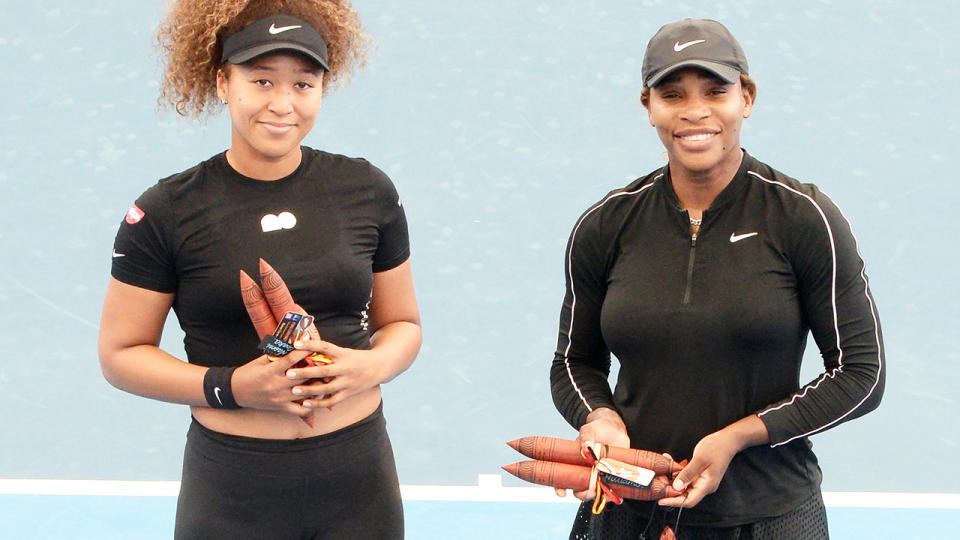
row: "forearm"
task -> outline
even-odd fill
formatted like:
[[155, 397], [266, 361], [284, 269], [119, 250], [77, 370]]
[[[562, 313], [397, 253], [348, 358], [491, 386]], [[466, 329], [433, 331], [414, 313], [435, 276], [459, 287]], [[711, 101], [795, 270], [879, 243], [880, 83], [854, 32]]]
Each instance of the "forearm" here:
[[372, 346], [370, 350], [377, 369], [377, 380], [379, 384], [388, 382], [409, 368], [415, 360], [421, 345], [422, 333], [420, 325], [410, 321], [397, 321], [385, 325], [377, 330], [371, 337]]
[[101, 369], [108, 382], [119, 389], [141, 396], [168, 402], [192, 405], [206, 406], [202, 383], [207, 368], [186, 363], [176, 358], [153, 345], [138, 345], [107, 352], [101, 352]]
[[759, 415], [768, 428], [773, 445], [784, 444], [800, 437], [812, 435], [863, 415], [876, 408], [882, 395], [884, 386], [884, 374], [879, 365], [859, 365], [851, 363], [841, 369], [836, 369], [826, 372], [792, 396], [761, 411]]
[[747, 448], [769, 443], [769, 435], [765, 424], [757, 415], [751, 414], [721, 429], [717, 433], [728, 441], [732, 450], [737, 453]]

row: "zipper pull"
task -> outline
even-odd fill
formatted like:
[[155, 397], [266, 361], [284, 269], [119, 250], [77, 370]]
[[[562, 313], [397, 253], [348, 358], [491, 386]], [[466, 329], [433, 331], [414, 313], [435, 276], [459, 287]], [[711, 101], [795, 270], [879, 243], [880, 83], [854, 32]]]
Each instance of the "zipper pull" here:
[[696, 246], [697, 236], [698, 238], [697, 233], [692, 233], [691, 238], [691, 247], [695, 247]]

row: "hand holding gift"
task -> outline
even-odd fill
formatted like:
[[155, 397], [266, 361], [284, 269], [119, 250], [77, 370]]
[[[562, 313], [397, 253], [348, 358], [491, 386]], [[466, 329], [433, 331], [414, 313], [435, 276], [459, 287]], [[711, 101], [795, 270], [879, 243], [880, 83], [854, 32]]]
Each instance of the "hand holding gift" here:
[[[264, 259], [259, 260], [260, 277], [263, 289], [244, 271], [240, 270], [240, 286], [244, 305], [258, 335], [261, 339], [260, 350], [265, 353], [270, 360], [274, 361], [293, 350], [293, 343], [298, 339], [320, 339], [320, 335], [313, 323], [313, 318], [309, 316], [303, 308], [295, 303], [288, 288], [278, 273]], [[292, 367], [299, 368], [329, 364], [333, 361], [324, 354], [315, 353], [308, 356]], [[313, 412], [303, 417], [303, 421], [312, 427], [313, 423]]]
[[669, 456], [644, 450], [614, 447], [602, 444], [592, 443], [582, 446], [576, 441], [540, 436], [520, 438], [507, 444], [532, 460], [514, 463], [503, 467], [507, 472], [532, 483], [577, 491], [596, 490], [598, 494], [595, 510], [598, 514], [607, 498], [618, 504], [625, 498], [641, 500], [654, 500], [682, 495], [672, 485], [673, 477], [683, 468], [683, 464], [674, 462]]

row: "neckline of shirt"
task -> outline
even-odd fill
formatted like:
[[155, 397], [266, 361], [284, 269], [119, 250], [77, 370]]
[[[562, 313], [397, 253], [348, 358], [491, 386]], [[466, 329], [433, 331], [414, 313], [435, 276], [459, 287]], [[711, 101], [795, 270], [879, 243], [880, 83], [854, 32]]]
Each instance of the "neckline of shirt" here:
[[[733, 201], [736, 195], [746, 183], [747, 171], [754, 167], [754, 158], [743, 148], [743, 156], [738, 170], [730, 182], [715, 198], [708, 208], [704, 209], [704, 214], [714, 215], [727, 206]], [[683, 212], [683, 208], [680, 203], [673, 188], [672, 181], [669, 172], [669, 164], [664, 167], [663, 181], [662, 185], [671, 204], [678, 212]]]
[[232, 167], [226, 157], [226, 150], [218, 154], [215, 159], [216, 166], [220, 168], [229, 181], [242, 185], [264, 190], [273, 190], [282, 188], [298, 180], [309, 166], [314, 156], [312, 150], [305, 146], [301, 146], [301, 161], [297, 168], [289, 174], [279, 179], [269, 181], [252, 178], [242, 174]]

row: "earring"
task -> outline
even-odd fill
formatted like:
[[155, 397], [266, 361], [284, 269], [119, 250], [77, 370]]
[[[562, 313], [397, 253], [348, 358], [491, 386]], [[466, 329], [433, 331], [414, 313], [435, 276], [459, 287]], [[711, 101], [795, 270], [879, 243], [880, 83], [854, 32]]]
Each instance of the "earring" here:
[[225, 105], [228, 103], [226, 99], [222, 98], [220, 98], [221, 103]]

